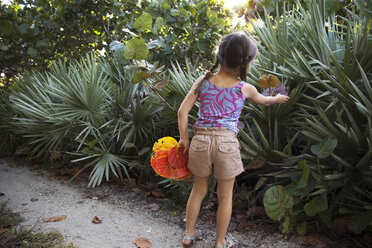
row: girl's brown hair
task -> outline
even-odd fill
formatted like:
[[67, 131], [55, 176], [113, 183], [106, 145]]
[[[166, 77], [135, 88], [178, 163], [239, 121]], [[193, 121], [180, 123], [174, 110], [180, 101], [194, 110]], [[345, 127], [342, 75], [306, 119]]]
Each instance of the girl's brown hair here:
[[223, 67], [232, 68], [236, 68], [240, 65], [240, 79], [246, 82], [246, 70], [249, 63], [254, 59], [257, 52], [257, 47], [249, 38], [245, 33], [240, 32], [236, 32], [228, 35], [223, 38], [220, 43], [216, 57], [215, 62], [205, 75], [203, 79], [199, 82], [195, 90], [195, 94], [199, 94], [201, 86], [204, 80], [210, 78], [213, 74], [214, 70], [220, 65]]

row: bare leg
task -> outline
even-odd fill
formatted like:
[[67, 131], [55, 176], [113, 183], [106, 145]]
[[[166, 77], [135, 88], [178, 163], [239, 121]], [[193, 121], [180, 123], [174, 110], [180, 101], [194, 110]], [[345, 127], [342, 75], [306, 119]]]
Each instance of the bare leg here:
[[233, 190], [235, 178], [227, 180], [223, 180], [219, 179], [218, 181], [217, 192], [218, 200], [217, 223], [216, 245], [220, 246], [224, 246], [225, 242], [225, 236], [230, 222], [232, 210], [232, 202]]
[[[202, 201], [204, 198], [206, 194], [208, 189], [209, 177], [202, 177], [194, 176], [194, 182], [193, 187], [188, 200], [186, 210], [186, 227], [185, 236], [194, 236], [195, 234], [195, 226], [200, 209]], [[189, 240], [183, 240], [183, 244], [188, 245], [191, 241]]]

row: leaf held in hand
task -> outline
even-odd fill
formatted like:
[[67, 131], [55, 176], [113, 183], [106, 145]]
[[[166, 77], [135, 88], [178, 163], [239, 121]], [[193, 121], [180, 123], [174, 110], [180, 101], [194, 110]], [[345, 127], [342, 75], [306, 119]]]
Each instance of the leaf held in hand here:
[[184, 153], [184, 147], [174, 147], [169, 150], [168, 161], [171, 166], [175, 168], [179, 168], [186, 167], [188, 163], [189, 155], [188, 157], [188, 152]]

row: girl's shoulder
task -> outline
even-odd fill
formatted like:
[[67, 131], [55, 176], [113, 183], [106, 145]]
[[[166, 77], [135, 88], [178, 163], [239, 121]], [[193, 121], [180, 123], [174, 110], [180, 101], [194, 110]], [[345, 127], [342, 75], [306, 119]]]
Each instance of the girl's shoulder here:
[[243, 85], [241, 89], [243, 94], [246, 98], [250, 98], [250, 96], [252, 96], [256, 91], [257, 93], [257, 89], [252, 85], [246, 82], [243, 82]]

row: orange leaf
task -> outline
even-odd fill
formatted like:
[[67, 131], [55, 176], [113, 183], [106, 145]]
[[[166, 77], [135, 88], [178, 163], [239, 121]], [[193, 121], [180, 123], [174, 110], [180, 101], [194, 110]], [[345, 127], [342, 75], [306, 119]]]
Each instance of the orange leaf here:
[[[191, 171], [187, 167], [188, 158], [188, 154], [183, 154], [183, 147], [178, 147], [176, 140], [171, 137], [166, 137], [158, 140], [154, 145], [153, 150], [155, 151], [151, 159], [151, 165], [155, 172], [159, 175], [163, 177], [176, 180], [180, 180], [188, 178], [192, 175]], [[171, 156], [170, 154], [171, 150], [172, 152]]]
[[174, 147], [169, 150], [168, 161], [173, 168], [182, 168], [187, 167], [188, 161], [189, 158], [188, 153], [184, 153], [184, 147]]
[[92, 223], [97, 224], [99, 224], [103, 221], [101, 220], [96, 216], [95, 215], [92, 221]]
[[47, 218], [43, 218], [43, 221], [46, 222], [55, 222], [63, 220], [67, 218], [65, 215], [60, 216]]
[[133, 241], [133, 245], [134, 243], [137, 247], [138, 248], [150, 248], [152, 247], [152, 243], [150, 241], [143, 237], [141, 237], [136, 239]]

